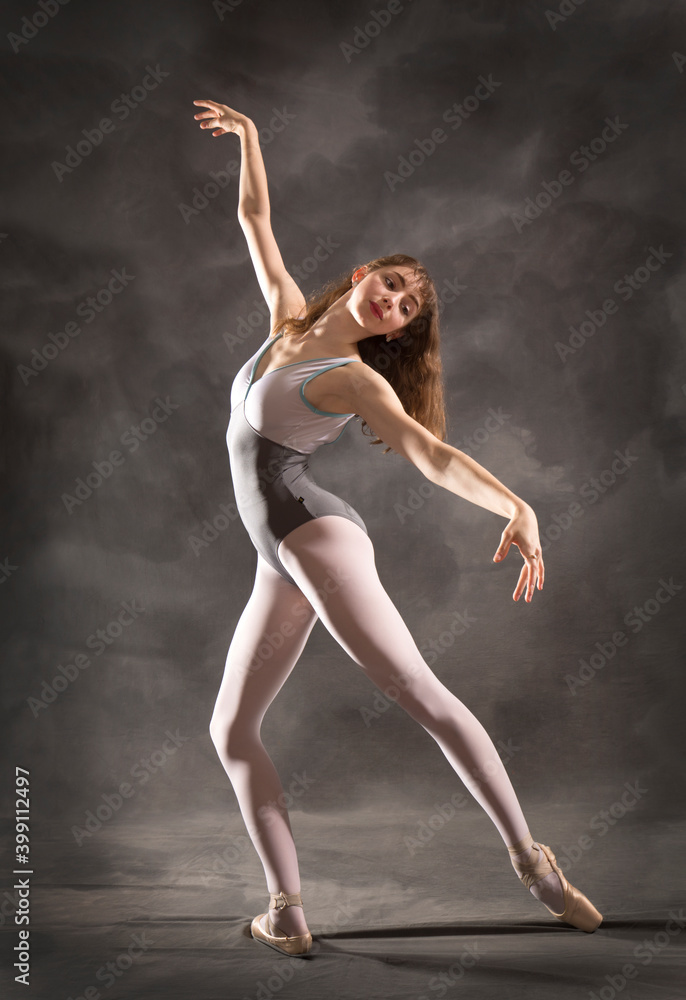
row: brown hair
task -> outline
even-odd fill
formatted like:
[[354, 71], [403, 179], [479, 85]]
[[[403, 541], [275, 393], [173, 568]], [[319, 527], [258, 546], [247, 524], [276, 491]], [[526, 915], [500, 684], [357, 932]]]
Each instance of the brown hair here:
[[[383, 335], [374, 335], [357, 342], [362, 360], [386, 379], [396, 392], [406, 412], [443, 442], [446, 434], [446, 418], [439, 341], [438, 299], [433, 281], [424, 267], [415, 258], [405, 254], [395, 254], [374, 259], [367, 264], [367, 273], [386, 267], [404, 266], [413, 270], [422, 301], [421, 308], [396, 339], [386, 343]], [[286, 317], [277, 321], [275, 328], [281, 327], [284, 335], [305, 333], [333, 303], [351, 288], [353, 271], [345, 276], [333, 279], [320, 289], [306, 297], [306, 313], [300, 318]], [[382, 440], [375, 436], [375, 432], [362, 419], [362, 432], [375, 437], [371, 444], [383, 444]]]

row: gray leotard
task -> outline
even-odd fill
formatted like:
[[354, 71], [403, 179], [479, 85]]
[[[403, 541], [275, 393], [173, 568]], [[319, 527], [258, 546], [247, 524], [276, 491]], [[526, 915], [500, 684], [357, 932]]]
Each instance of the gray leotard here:
[[290, 583], [295, 583], [277, 556], [279, 542], [298, 526], [323, 515], [339, 515], [356, 523], [367, 533], [366, 526], [355, 510], [339, 497], [318, 487], [310, 476], [308, 458], [320, 445], [335, 443], [354, 414], [331, 413], [317, 409], [305, 397], [304, 386], [323, 371], [351, 363], [352, 359], [328, 357], [291, 363], [269, 371], [254, 382], [254, 376], [261, 359], [282, 332], [269, 339], [243, 366], [235, 377], [231, 391], [231, 414], [227, 432], [227, 440], [236, 504], [243, 523], [257, 551]]

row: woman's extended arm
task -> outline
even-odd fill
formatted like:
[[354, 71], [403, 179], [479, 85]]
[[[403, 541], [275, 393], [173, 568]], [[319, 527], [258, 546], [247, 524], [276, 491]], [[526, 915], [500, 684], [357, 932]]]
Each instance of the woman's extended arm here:
[[305, 303], [304, 296], [293, 278], [286, 269], [271, 227], [267, 178], [259, 142], [257, 127], [248, 117], [224, 105], [208, 100], [194, 100], [194, 104], [209, 108], [193, 116], [200, 121], [200, 128], [213, 129], [213, 137], [232, 131], [239, 135], [241, 143], [241, 160], [239, 181], [238, 218], [245, 235], [258, 282], [270, 310], [273, 328], [287, 315], [298, 316]]
[[502, 561], [512, 544], [517, 545], [525, 561], [513, 598], [517, 600], [527, 586], [526, 600], [530, 602], [537, 576], [539, 590], [543, 587], [544, 571], [537, 520], [532, 508], [471, 457], [443, 442], [406, 413], [396, 393], [385, 379], [367, 366], [353, 364], [340, 368], [340, 390], [336, 391], [334, 398], [340, 402], [341, 412], [354, 412], [363, 418], [381, 440], [412, 463], [432, 482], [479, 506], [508, 518], [508, 523], [502, 533], [500, 544], [494, 555], [494, 561]]

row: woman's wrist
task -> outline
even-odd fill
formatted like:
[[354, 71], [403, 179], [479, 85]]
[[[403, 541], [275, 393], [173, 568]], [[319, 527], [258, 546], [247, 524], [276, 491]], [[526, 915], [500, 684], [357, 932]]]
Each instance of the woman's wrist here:
[[256, 126], [252, 120], [246, 116], [242, 116], [235, 128], [235, 132], [242, 138], [247, 135], [252, 131], [257, 132]]
[[506, 516], [511, 520], [515, 515], [525, 513], [523, 512], [533, 511], [529, 504], [514, 494], [511, 494], [506, 498], [505, 505], [507, 511]]

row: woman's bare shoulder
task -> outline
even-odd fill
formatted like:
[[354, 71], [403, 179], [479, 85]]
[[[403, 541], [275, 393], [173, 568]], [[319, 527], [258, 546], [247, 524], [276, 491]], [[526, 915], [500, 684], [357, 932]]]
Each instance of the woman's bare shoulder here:
[[382, 375], [361, 359], [357, 359], [350, 363], [333, 369], [331, 373], [334, 377], [330, 382], [342, 391], [351, 402], [361, 398], [385, 400], [397, 399], [397, 395], [391, 385]]
[[361, 359], [351, 359], [350, 363], [337, 369], [343, 376], [350, 379], [361, 380], [370, 385], [381, 387], [386, 386], [391, 387], [386, 379], [366, 362]]

